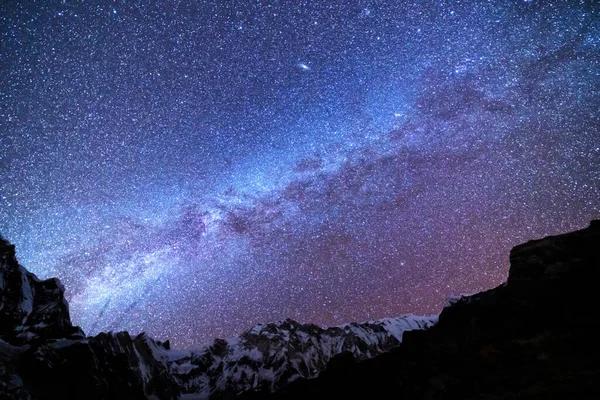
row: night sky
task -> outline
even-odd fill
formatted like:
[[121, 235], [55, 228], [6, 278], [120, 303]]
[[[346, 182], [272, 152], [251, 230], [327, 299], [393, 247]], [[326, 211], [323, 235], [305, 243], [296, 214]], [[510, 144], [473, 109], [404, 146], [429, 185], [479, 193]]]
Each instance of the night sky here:
[[448, 296], [482, 291], [506, 280], [510, 247], [528, 240], [581, 228], [600, 215], [600, 5], [593, 1], [393, 1], [387, 0], [173, 1], [148, 6], [146, 1], [7, 1], [0, 4], [0, 233], [16, 245], [20, 263], [43, 278], [58, 276], [66, 287], [72, 318], [89, 334], [111, 330], [145, 331], [158, 339], [171, 339], [177, 347], [191, 347], [216, 337], [232, 337], [255, 324], [288, 318], [327, 325], [412, 313], [439, 313]]

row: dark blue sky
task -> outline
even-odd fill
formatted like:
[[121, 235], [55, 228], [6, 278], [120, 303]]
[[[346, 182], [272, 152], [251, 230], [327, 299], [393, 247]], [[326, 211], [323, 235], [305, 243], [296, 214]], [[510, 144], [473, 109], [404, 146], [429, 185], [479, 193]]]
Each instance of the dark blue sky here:
[[239, 1], [191, 2], [59, 1], [3, 2], [0, 8], [0, 232], [16, 244], [21, 263], [42, 277], [58, 276], [65, 283], [74, 320], [90, 334], [103, 330], [147, 331], [158, 338], [172, 338], [178, 346], [191, 346], [216, 336], [231, 336], [256, 323], [289, 317], [319, 324], [332, 324], [408, 313], [437, 313], [447, 296], [482, 290], [504, 281], [508, 268], [508, 250], [522, 241], [583, 227], [600, 212], [600, 10], [592, 1], [511, 1], [507, 2], [403, 1]]

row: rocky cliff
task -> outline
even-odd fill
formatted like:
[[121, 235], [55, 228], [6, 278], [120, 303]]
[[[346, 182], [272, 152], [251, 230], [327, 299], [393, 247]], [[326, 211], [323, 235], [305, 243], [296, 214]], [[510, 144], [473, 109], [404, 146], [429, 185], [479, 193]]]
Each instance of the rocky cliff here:
[[28, 341], [39, 337], [52, 338], [59, 338], [73, 336], [82, 337], [82, 332], [71, 324], [67, 302], [64, 298], [64, 288], [57, 279], [52, 279], [41, 281], [33, 274], [27, 271], [17, 262], [14, 246], [0, 237], [0, 337], [7, 341], [15, 343]]

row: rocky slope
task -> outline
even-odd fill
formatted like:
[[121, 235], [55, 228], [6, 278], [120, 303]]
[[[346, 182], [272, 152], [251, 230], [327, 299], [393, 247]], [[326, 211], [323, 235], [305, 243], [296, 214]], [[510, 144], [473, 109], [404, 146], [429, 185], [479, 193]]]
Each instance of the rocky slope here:
[[445, 399], [600, 399], [600, 330], [598, 284], [600, 280], [600, 221], [593, 221], [587, 229], [562, 235], [529, 242], [514, 248], [510, 255], [511, 266], [507, 282], [499, 287], [476, 295], [462, 297], [443, 310], [437, 324], [429, 330], [407, 332], [401, 345], [385, 354], [360, 363], [345, 355], [333, 359], [326, 370], [317, 378], [310, 380], [298, 380], [276, 394], [254, 392], [246, 393], [243, 398], [297, 399], [366, 398]]
[[142, 334], [132, 338], [127, 332], [101, 334], [86, 338], [81, 329], [72, 325], [62, 285], [56, 278], [42, 281], [22, 267], [16, 260], [14, 247], [0, 237], [0, 399], [178, 399], [182, 393], [186, 398], [223, 398], [249, 390], [270, 391], [281, 389], [296, 379], [316, 377], [334, 356], [346, 351], [358, 360], [364, 360], [383, 353], [399, 345], [405, 331], [428, 328], [437, 321], [437, 317], [406, 316], [324, 329], [314, 325], [303, 325], [291, 320], [256, 326], [239, 337], [226, 340], [217, 339], [213, 343], [191, 351], [177, 351], [169, 349], [169, 343], [157, 342]]

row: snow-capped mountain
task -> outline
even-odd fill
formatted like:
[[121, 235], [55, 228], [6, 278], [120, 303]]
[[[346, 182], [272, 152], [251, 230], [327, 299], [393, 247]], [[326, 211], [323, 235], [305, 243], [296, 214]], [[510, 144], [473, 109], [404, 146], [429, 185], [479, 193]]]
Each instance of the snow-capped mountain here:
[[332, 358], [342, 353], [348, 352], [357, 360], [364, 360], [388, 351], [400, 344], [403, 332], [418, 329], [425, 329], [435, 324], [438, 316], [420, 317], [408, 315], [396, 318], [387, 318], [360, 324], [354, 323], [325, 329], [312, 324], [301, 324], [289, 319], [283, 321], [256, 326], [237, 337], [226, 340], [218, 339], [211, 344], [188, 352], [162, 352], [162, 357], [168, 365], [173, 377], [179, 382], [182, 393], [196, 394], [198, 398], [209, 398], [218, 394], [231, 393], [236, 394], [250, 390], [273, 391], [280, 389], [298, 378], [309, 378], [317, 376], [327, 365]]

